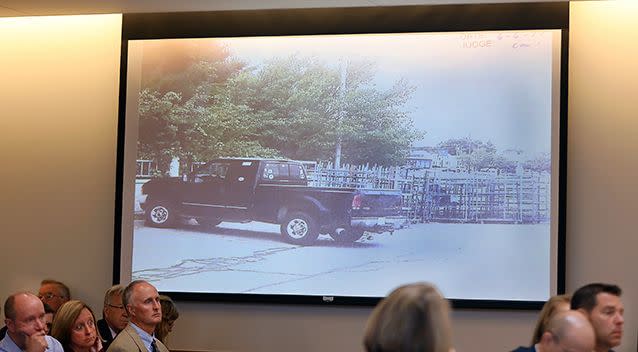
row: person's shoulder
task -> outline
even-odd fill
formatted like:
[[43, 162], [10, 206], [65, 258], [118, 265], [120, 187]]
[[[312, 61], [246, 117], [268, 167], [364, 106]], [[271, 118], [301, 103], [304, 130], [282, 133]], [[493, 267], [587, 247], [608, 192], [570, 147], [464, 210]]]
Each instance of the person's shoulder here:
[[127, 325], [114, 339], [110, 344], [106, 352], [112, 351], [111, 352], [127, 350], [131, 350], [130, 349], [131, 344], [135, 344], [133, 336], [138, 334], [137, 333], [134, 328], [129, 325]]
[[56, 352], [60, 352], [64, 351], [64, 349], [60, 342], [52, 336], [46, 335], [45, 338], [47, 341], [48, 347], [47, 351]]
[[103, 340], [107, 340], [109, 341], [113, 340], [113, 338], [111, 334], [111, 331], [105, 319], [101, 319], [96, 322], [97, 327]]
[[8, 335], [4, 336], [6, 337], [0, 338], [0, 352], [12, 352], [8, 342], [7, 339], [9, 339]]
[[155, 338], [156, 344], [158, 346], [159, 352], [169, 352], [169, 350], [166, 345], [159, 340], [160, 339]]

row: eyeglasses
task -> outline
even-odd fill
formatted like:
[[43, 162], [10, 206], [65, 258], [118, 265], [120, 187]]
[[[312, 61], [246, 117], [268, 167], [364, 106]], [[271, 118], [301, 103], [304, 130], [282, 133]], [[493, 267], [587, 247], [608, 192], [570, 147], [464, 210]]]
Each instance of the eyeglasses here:
[[109, 303], [110, 304], [106, 304], [110, 307], [118, 309], [124, 309], [124, 306], [122, 305], [113, 305]]
[[48, 292], [43, 294], [40, 293], [36, 296], [40, 299], [52, 299], [56, 297], [63, 298], [65, 297], [61, 295], [57, 295], [51, 292]]

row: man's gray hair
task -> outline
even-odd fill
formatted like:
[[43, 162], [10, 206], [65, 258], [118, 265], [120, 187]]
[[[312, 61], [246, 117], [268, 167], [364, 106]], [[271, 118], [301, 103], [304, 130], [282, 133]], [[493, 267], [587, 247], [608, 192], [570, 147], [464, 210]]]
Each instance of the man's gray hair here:
[[45, 279], [41, 281], [41, 286], [45, 285], [50, 284], [56, 285], [62, 292], [62, 296], [64, 296], [63, 298], [71, 299], [71, 295], [69, 287], [63, 283], [59, 281], [51, 279]]
[[134, 289], [135, 286], [146, 283], [150, 285], [147, 281], [143, 280], [135, 280], [128, 284], [125, 288], [123, 292], [122, 297], [123, 305], [127, 313], [129, 313], [128, 309], [128, 305], [132, 303], [132, 300], [131, 300]]
[[111, 287], [105, 292], [104, 301], [104, 308], [112, 303], [113, 296], [114, 297], [119, 296], [123, 296], [123, 293], [126, 287], [122, 284], [118, 284]]

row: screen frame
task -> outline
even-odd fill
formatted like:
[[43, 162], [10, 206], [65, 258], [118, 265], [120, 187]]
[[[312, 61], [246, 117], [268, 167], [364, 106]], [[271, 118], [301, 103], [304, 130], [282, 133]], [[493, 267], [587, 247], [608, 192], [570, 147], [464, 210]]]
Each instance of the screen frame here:
[[[439, 5], [337, 8], [195, 12], [134, 14], [123, 14], [122, 26], [117, 146], [114, 236], [113, 284], [121, 283], [122, 240], [124, 188], [128, 42], [138, 39], [161, 39], [329, 34], [394, 33], [545, 29], [561, 29], [559, 122], [557, 226], [556, 294], [565, 293], [566, 211], [567, 119], [569, 11], [569, 2], [538, 2], [534, 3]], [[357, 297], [205, 293], [162, 292], [177, 300], [195, 301], [282, 304], [341, 305], [375, 306], [383, 297]], [[544, 301], [516, 301], [452, 299], [453, 308], [486, 309], [513, 309], [534, 310], [542, 308]]]

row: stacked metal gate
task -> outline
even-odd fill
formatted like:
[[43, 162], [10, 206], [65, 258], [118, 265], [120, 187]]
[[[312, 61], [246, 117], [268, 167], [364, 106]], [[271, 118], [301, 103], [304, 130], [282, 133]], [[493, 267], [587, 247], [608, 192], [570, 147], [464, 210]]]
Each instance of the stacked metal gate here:
[[311, 185], [327, 187], [345, 187], [402, 190], [404, 215], [414, 222], [460, 222], [483, 223], [547, 223], [550, 219], [551, 186], [550, 174], [544, 173], [521, 171], [516, 174], [506, 174], [490, 171], [482, 172], [478, 171], [470, 172], [456, 170], [426, 169], [417, 170], [397, 167], [387, 168], [346, 165], [337, 169], [329, 165], [318, 164], [311, 174]]

